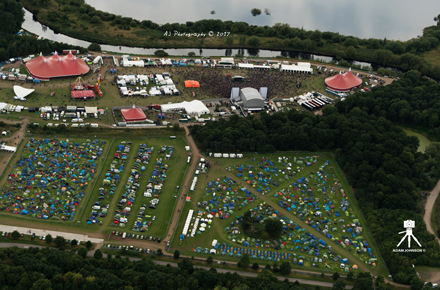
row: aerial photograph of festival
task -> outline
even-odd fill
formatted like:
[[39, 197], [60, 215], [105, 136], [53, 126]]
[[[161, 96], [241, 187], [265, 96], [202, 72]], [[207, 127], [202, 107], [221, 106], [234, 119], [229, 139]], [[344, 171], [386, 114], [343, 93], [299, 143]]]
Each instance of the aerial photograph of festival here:
[[438, 288], [440, 273], [440, 1], [398, 0], [363, 2], [340, 0], [298, 0], [273, 3], [265, 0], [248, 2], [226, 1], [163, 2], [103, 0], [0, 0], [0, 289], [48, 290], [89, 289], [285, 290], [427, 290]]

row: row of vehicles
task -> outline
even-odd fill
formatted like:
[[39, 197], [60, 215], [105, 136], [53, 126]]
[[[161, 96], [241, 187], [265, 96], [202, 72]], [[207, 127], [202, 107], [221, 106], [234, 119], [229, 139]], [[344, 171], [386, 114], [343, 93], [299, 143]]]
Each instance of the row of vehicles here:
[[122, 250], [122, 249], [126, 250], [130, 250], [141, 253], [150, 254], [155, 254], [157, 253], [153, 250], [140, 248], [135, 248], [132, 246], [128, 246], [114, 245], [108, 244], [104, 247], [107, 249], [112, 250]]
[[[61, 119], [59, 118], [70, 118], [83, 119], [87, 119], [88, 117], [97, 119], [99, 117], [97, 113], [89, 114], [85, 112], [71, 112], [62, 111], [58, 112], [49, 113], [51, 112], [40, 113], [40, 117], [44, 120], [51, 120], [51, 115], [54, 121], [57, 121]], [[76, 121], [79, 122], [81, 121]]]
[[[135, 201], [136, 193], [140, 186], [139, 181], [142, 174], [141, 168], [141, 163], [136, 161], [132, 168], [131, 168], [129, 177], [125, 186], [125, 192], [121, 196], [118, 202], [113, 221], [113, 226], [125, 227], [128, 222], [128, 216], [130, 215], [132, 207]], [[117, 152], [115, 155], [115, 160], [120, 159], [126, 159], [130, 150], [130, 146], [122, 143], [117, 147]], [[144, 227], [140, 228], [135, 223], [136, 229], [134, 226], [133, 230], [145, 232], [147, 225], [146, 223]]]

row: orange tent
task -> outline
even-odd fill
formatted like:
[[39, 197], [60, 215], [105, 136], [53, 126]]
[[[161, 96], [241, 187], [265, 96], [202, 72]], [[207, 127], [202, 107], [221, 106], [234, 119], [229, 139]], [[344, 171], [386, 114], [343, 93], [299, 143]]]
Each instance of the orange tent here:
[[186, 80], [185, 83], [185, 87], [188, 88], [199, 88], [200, 86], [199, 82], [198, 81], [190, 80]]

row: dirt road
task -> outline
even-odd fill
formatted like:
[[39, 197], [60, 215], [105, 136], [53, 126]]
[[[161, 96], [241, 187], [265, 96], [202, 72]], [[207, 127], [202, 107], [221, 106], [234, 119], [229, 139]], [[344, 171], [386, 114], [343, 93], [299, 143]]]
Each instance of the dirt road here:
[[[6, 145], [11, 146], [18, 146], [18, 145], [25, 136], [27, 123], [29, 122], [29, 118], [28, 117], [24, 117], [22, 121], [14, 121], [1, 118], [0, 121], [2, 121], [9, 124], [15, 124], [20, 123], [22, 124], [20, 130], [17, 131], [13, 133], [10, 137], [6, 138], [2, 138], [2, 140], [6, 141]], [[0, 172], [4, 172], [9, 161], [13, 154], [10, 154], [8, 157], [3, 160], [3, 162], [0, 162]]]
[[431, 219], [433, 207], [436, 199], [440, 191], [440, 181], [439, 181], [431, 192], [432, 193], [428, 196], [427, 201], [425, 207], [424, 221], [426, 225], [428, 231], [436, 236], [436, 239], [439, 243], [440, 245], [440, 240], [434, 231], [431, 224]]
[[[187, 136], [186, 137], [189, 146], [190, 146], [192, 154], [191, 163], [186, 174], [186, 176], [182, 186], [183, 186], [180, 191], [181, 194], [178, 198], [177, 204], [175, 209], [167, 235], [165, 239], [166, 241], [170, 240], [174, 231], [177, 226], [178, 218], [179, 220], [180, 211], [182, 210], [185, 200], [183, 194], [188, 192], [191, 182], [199, 160], [202, 156], [199, 151], [192, 137], [189, 133], [189, 129], [188, 129], [187, 125], [182, 125], [185, 130]], [[165, 247], [165, 243], [162, 243], [163, 247]]]

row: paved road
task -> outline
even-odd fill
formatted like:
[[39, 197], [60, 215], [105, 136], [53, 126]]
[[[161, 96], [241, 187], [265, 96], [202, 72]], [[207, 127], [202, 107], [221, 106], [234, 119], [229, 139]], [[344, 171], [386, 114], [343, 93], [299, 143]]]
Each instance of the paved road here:
[[436, 236], [436, 239], [439, 243], [440, 245], [440, 240], [437, 236], [432, 227], [431, 223], [431, 219], [433, 207], [440, 190], [440, 181], [439, 181], [431, 192], [427, 199], [427, 201], [425, 207], [424, 221], [426, 225], [428, 231]]
[[[299, 283], [327, 287], [332, 287], [333, 283], [295, 278], [287, 278], [291, 282], [299, 281]], [[258, 273], [254, 272], [237, 271], [226, 269], [216, 268], [218, 273], [229, 273], [227, 272], [233, 273], [235, 272], [241, 276], [246, 277], [257, 277]], [[16, 247], [23, 248], [36, 247], [40, 248], [44, 248], [43, 246], [31, 245], [27, 244], [11, 243], [0, 243], [0, 248]], [[173, 267], [178, 267], [178, 264], [174, 262], [161, 261], [155, 260], [151, 260], [155, 263], [159, 265], [165, 266], [169, 264]], [[194, 267], [203, 269], [208, 270], [211, 268], [209, 267], [195, 265]], [[132, 261], [140, 261], [142, 258], [128, 257]], [[281, 276], [277, 276], [278, 280], [283, 281], [286, 279], [286, 277]], [[93, 258], [94, 251], [89, 251], [87, 255]], [[345, 289], [351, 289], [354, 287], [351, 285], [347, 285]]]
[[37, 236], [44, 236], [48, 234], [49, 234], [54, 238], [57, 236], [61, 236], [65, 238], [66, 240], [70, 240], [75, 239], [79, 241], [90, 241], [95, 244], [100, 244], [104, 242], [104, 239], [100, 239], [89, 237], [88, 235], [82, 234], [77, 234], [58, 231], [46, 230], [32, 228], [26, 227], [10, 226], [4, 225], [0, 225], [0, 231], [5, 232], [12, 232], [16, 230], [21, 233], [23, 233], [28, 235], [33, 233]]

